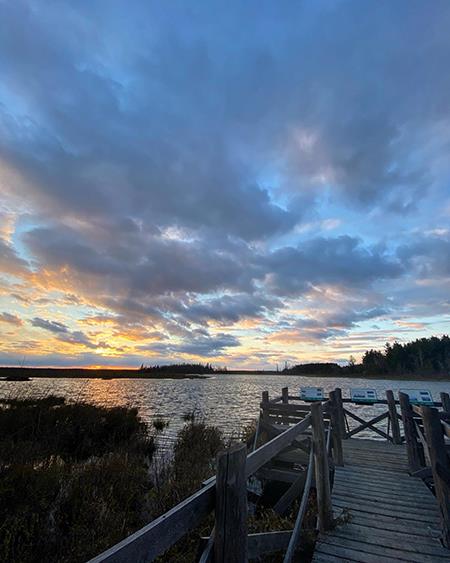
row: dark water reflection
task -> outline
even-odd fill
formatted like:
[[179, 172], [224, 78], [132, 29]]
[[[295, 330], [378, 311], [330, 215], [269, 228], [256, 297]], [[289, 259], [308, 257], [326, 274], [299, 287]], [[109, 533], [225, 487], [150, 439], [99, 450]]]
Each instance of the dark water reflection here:
[[[241, 375], [220, 375], [205, 379], [144, 380], [128, 379], [103, 380], [99, 379], [35, 379], [28, 382], [0, 382], [0, 397], [27, 396], [44, 396], [51, 393], [75, 400], [86, 400], [99, 405], [111, 406], [116, 405], [137, 407], [143, 419], [149, 423], [156, 417], [162, 417], [170, 423], [161, 440], [165, 447], [169, 447], [177, 432], [183, 425], [183, 414], [194, 410], [208, 422], [221, 428], [227, 436], [237, 435], [243, 427], [253, 421], [257, 416], [262, 391], [268, 390], [271, 397], [280, 396], [282, 387], [288, 386], [291, 395], [298, 394], [301, 386], [323, 386], [325, 394], [337, 387], [341, 387], [344, 397], [350, 397], [350, 387], [368, 387], [377, 389], [378, 397], [384, 399], [386, 389], [393, 389], [395, 396], [399, 388], [406, 389], [410, 388], [430, 390], [435, 401], [439, 400], [439, 392], [443, 391], [450, 392], [450, 382], [422, 381], [371, 380], [342, 378], [311, 378], [300, 376], [287, 376], [253, 375], [243, 374]], [[386, 410], [386, 406], [372, 406], [352, 405], [352, 410], [364, 419], [368, 419]], [[361, 437], [378, 437], [368, 430], [357, 435]]]

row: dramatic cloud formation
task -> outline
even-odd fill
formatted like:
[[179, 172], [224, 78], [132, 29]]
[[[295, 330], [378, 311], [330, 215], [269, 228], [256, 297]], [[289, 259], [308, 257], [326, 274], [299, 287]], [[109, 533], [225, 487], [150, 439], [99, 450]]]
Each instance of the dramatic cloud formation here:
[[96, 0], [86, 3], [21, 0], [0, 3], [0, 282], [1, 363], [27, 362], [38, 365], [123, 365], [203, 358], [224, 366], [265, 366], [285, 361], [342, 360], [390, 340], [448, 332], [450, 275], [450, 74], [450, 5], [444, 0], [430, 4], [412, 0], [365, 2], [355, 0], [227, 3], [134, 2], [129, 6], [114, 0]]

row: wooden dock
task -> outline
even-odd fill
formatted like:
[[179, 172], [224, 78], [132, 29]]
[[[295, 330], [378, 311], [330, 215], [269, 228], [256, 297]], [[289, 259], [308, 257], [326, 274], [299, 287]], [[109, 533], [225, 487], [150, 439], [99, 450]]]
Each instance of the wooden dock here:
[[[391, 391], [386, 391], [386, 399], [376, 399], [376, 415], [369, 420], [363, 420], [360, 409], [352, 409], [353, 399], [343, 398], [340, 388], [331, 392], [328, 399], [307, 404], [284, 388], [280, 397], [270, 400], [268, 392], [263, 392], [257, 428], [251, 448], [244, 444], [236, 444], [217, 456], [217, 475], [206, 481], [201, 489], [158, 518], [93, 559], [90, 563], [107, 563], [150, 562], [161, 556], [182, 537], [204, 523], [209, 513], [215, 511], [214, 525], [199, 547], [199, 563], [244, 563], [276, 553], [283, 553], [283, 563], [299, 561], [300, 547], [305, 547], [306, 538], [316, 538], [312, 560], [316, 562], [358, 561], [368, 563], [395, 561], [436, 562], [450, 561], [450, 396], [441, 392], [441, 402], [419, 407], [410, 404], [408, 395], [400, 393], [397, 401]], [[286, 487], [271, 508], [282, 516], [298, 501], [298, 511], [292, 530], [247, 533], [247, 515], [250, 477], [263, 484], [278, 481]], [[308, 506], [317, 511], [312, 523], [304, 524]], [[354, 438], [369, 433], [378, 439]]]
[[335, 468], [332, 503], [336, 520], [334, 529], [320, 535], [316, 544], [313, 561], [319, 563], [345, 561], [372, 563], [407, 561], [422, 562], [441, 562], [450, 561], [450, 553], [440, 542], [440, 519], [439, 508], [435, 498], [420, 478], [409, 476], [406, 446], [361, 439], [350, 439], [343, 442], [345, 466]]

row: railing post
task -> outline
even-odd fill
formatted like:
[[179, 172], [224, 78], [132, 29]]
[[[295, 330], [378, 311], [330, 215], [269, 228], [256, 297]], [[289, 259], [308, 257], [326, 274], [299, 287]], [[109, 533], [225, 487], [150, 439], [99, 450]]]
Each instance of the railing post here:
[[392, 390], [386, 390], [386, 396], [388, 404], [389, 416], [392, 431], [393, 443], [398, 445], [402, 443], [399, 423], [396, 406], [394, 395]]
[[330, 420], [333, 444], [333, 458], [335, 465], [340, 466], [344, 466], [344, 461], [341, 435], [340, 422], [337, 410], [336, 399], [336, 392], [332, 391], [329, 395], [330, 395]]
[[244, 563], [248, 562], [247, 545], [248, 541], [247, 530], [247, 494], [245, 470], [247, 453], [246, 444], [238, 444], [218, 454], [217, 460], [215, 527], [215, 540], [214, 547], [215, 563]]
[[329, 470], [328, 457], [326, 449], [326, 443], [322, 407], [322, 403], [313, 403], [311, 406], [311, 412], [315, 469], [315, 476], [317, 496], [318, 521], [320, 531], [323, 532], [331, 529], [333, 522], [330, 481]]
[[443, 411], [449, 414], [450, 414], [450, 398], [449, 394], [445, 392], [441, 392], [440, 395], [442, 406]]
[[336, 406], [337, 416], [339, 420], [339, 424], [340, 434], [342, 439], [346, 439], [347, 437], [346, 433], [345, 420], [344, 410], [342, 398], [342, 391], [340, 388], [336, 388], [335, 390]]
[[283, 389], [282, 387], [282, 403], [284, 404], [288, 404], [289, 400], [288, 395], [289, 395], [288, 391], [288, 387], [284, 387]]
[[428, 446], [436, 498], [439, 504], [443, 537], [443, 542], [446, 547], [450, 549], [450, 464], [446, 449], [441, 422], [437, 408], [421, 407], [425, 435]]
[[269, 401], [269, 392], [267, 391], [263, 391], [262, 394], [262, 402], [264, 403], [268, 403]]
[[404, 429], [408, 460], [409, 467], [411, 472], [414, 472], [422, 468], [420, 451], [413, 416], [413, 414], [408, 395], [399, 391], [399, 398]]

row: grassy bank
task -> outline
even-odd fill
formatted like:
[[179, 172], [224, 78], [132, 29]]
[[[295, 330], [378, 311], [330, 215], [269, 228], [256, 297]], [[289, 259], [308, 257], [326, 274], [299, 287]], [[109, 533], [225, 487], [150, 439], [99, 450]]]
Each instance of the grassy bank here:
[[[203, 481], [215, 473], [215, 460], [217, 452], [227, 446], [221, 432], [190, 415], [185, 417], [185, 423], [176, 440], [170, 461], [156, 455], [155, 438], [168, 422], [157, 418], [150, 430], [140, 419], [136, 410], [128, 408], [105, 408], [83, 403], [70, 403], [59, 397], [49, 396], [42, 399], [0, 399], [0, 561], [7, 563], [65, 562], [70, 563], [83, 562], [103, 551], [159, 516], [199, 489]], [[213, 514], [200, 527], [181, 540], [158, 561], [166, 563], [189, 563], [196, 560], [201, 536], [209, 535], [213, 525]], [[292, 528], [296, 513], [296, 506], [283, 518], [276, 515], [264, 501], [248, 520], [251, 532]], [[270, 557], [265, 561], [279, 561], [278, 557]]]
[[0, 367], [0, 379], [20, 379], [43, 378], [83, 378], [106, 379], [195, 379], [209, 377], [206, 375], [199, 375], [193, 374], [191, 375], [175, 373], [169, 374], [162, 374], [143, 372], [136, 369], [98, 369], [76, 368], [31, 368], [9, 367]]

